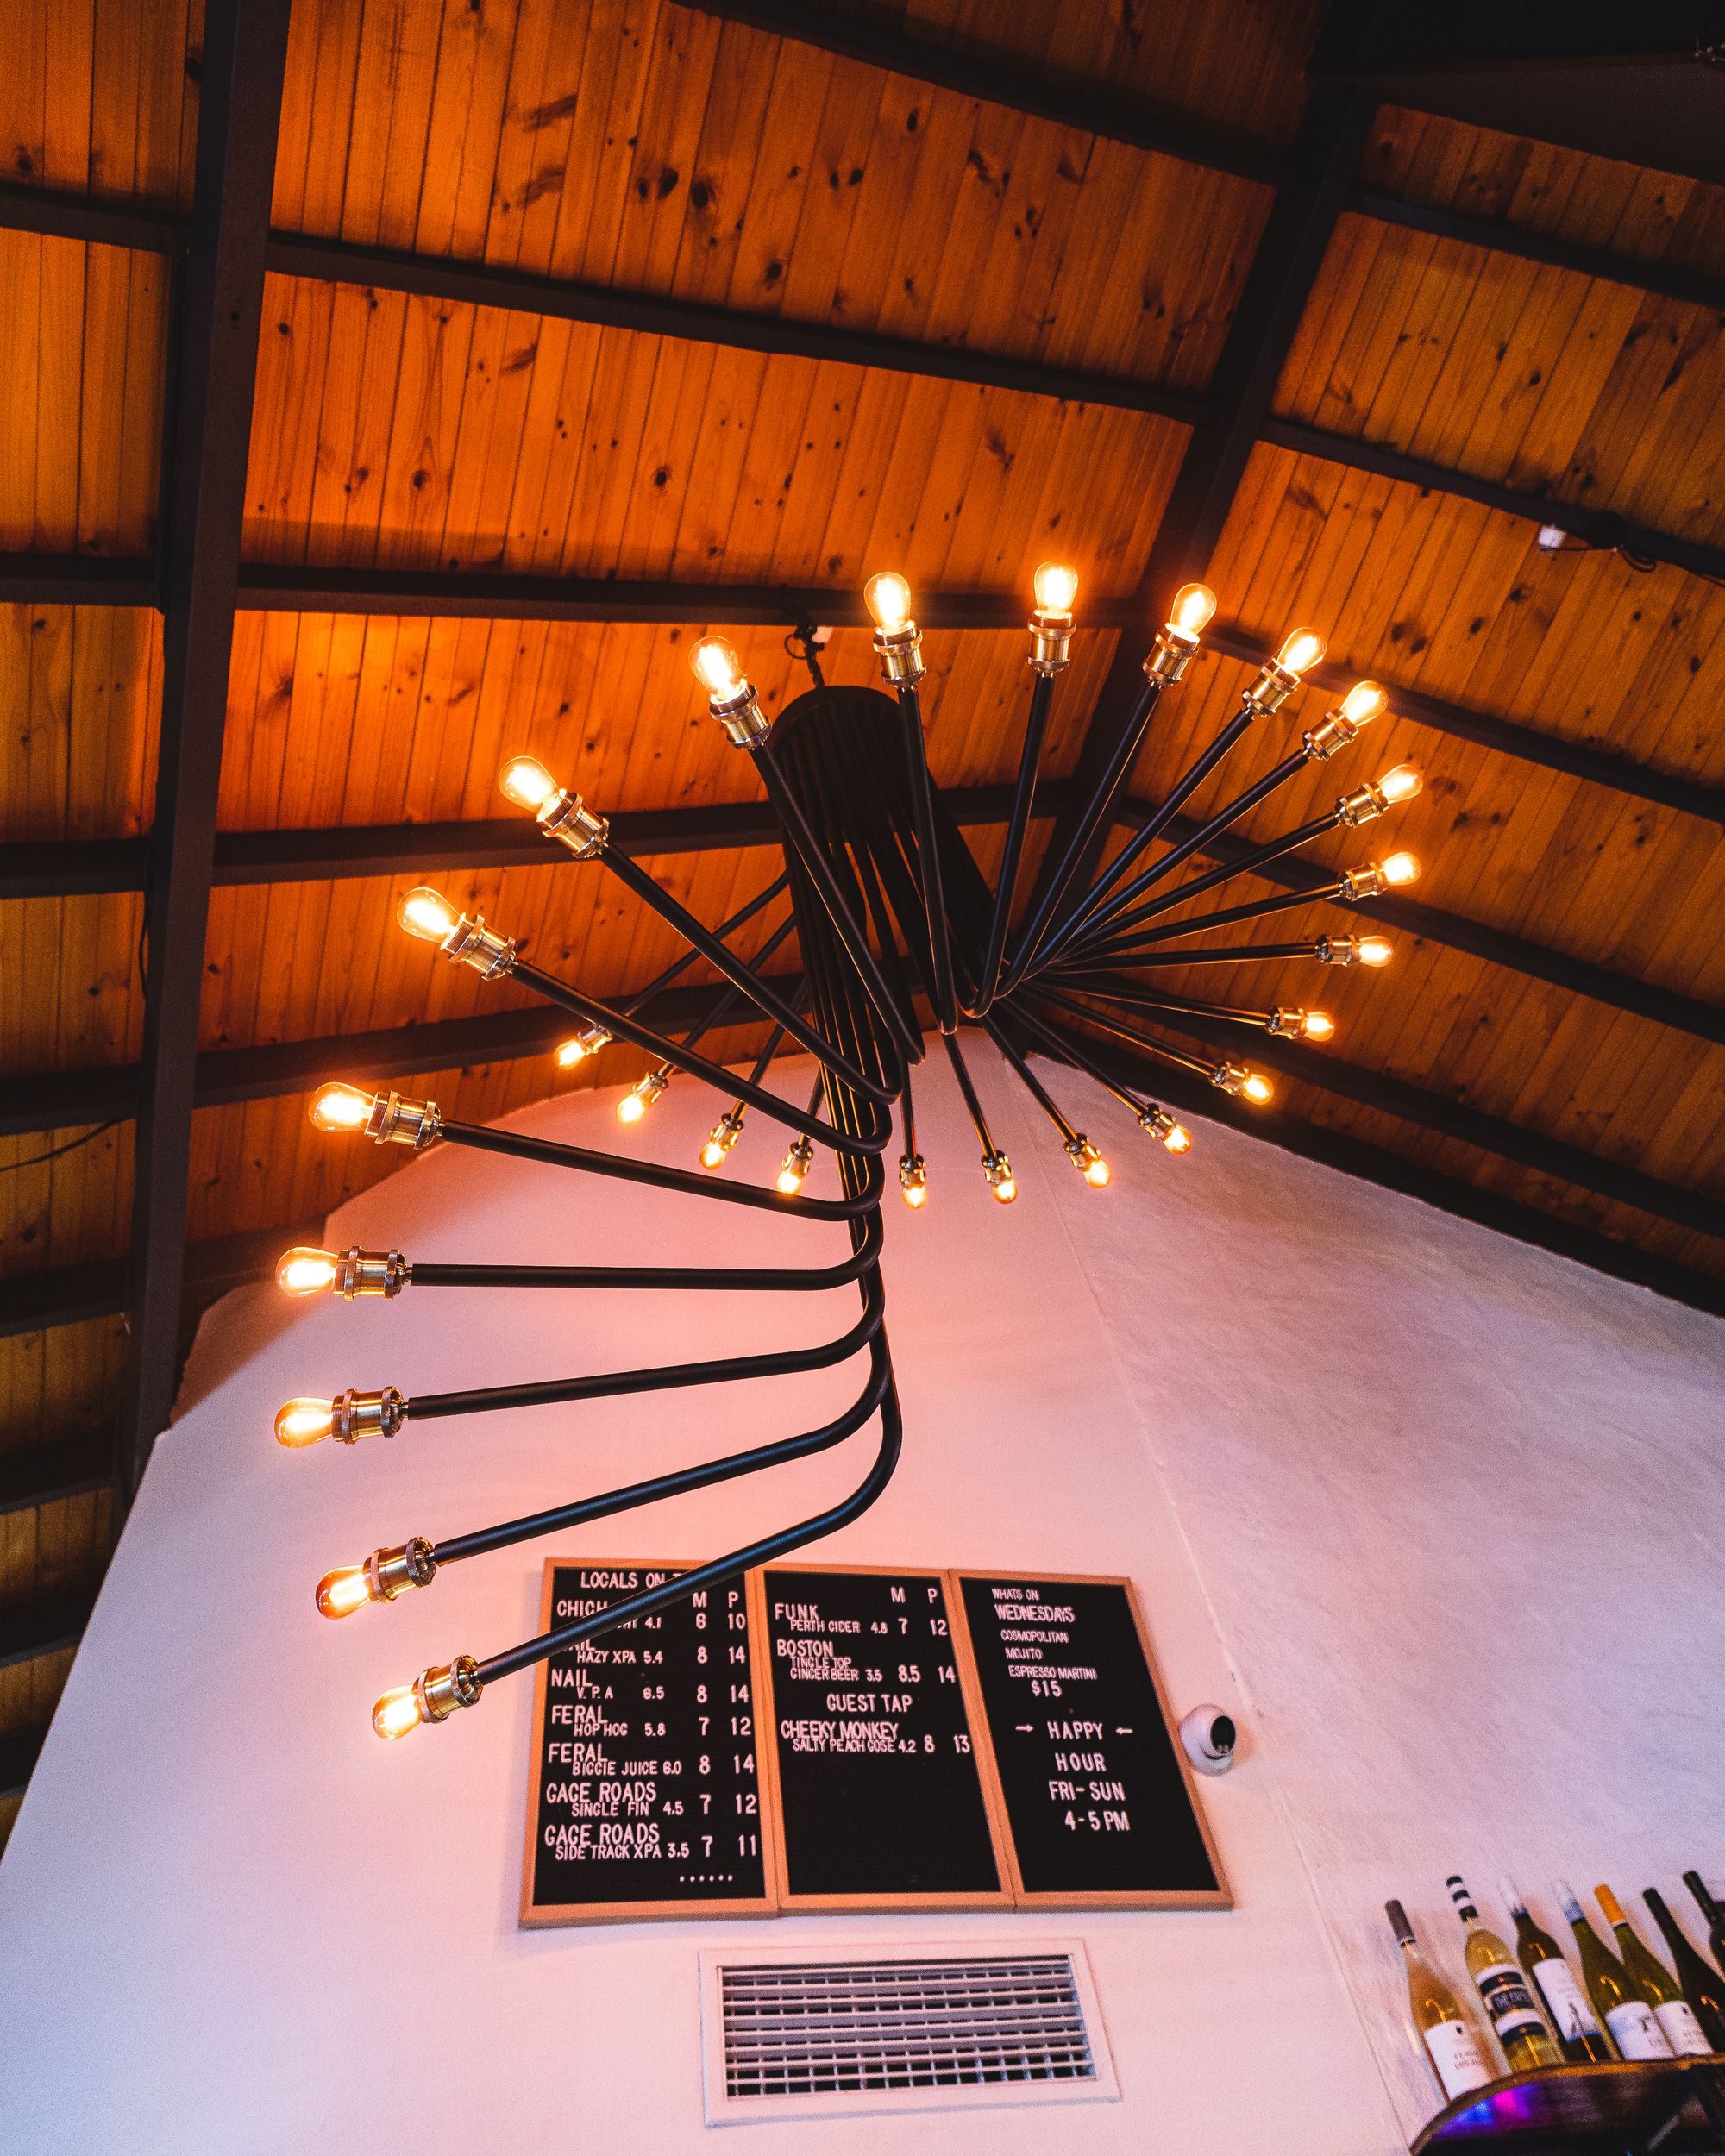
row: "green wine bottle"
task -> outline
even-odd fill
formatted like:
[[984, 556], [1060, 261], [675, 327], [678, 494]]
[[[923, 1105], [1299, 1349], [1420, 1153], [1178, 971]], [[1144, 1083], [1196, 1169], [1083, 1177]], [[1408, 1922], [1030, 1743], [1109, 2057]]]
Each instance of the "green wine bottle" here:
[[1545, 2009], [1565, 2060], [1569, 2063], [1609, 2063], [1614, 2054], [1590, 2003], [1571, 1971], [1556, 1940], [1536, 1922], [1514, 1882], [1506, 1877], [1498, 1883], [1501, 1897], [1510, 1912], [1515, 1927], [1517, 1959]]
[[1690, 1871], [1684, 1873], [1684, 1878], [1709, 1924], [1709, 1947], [1715, 1961], [1722, 1970], [1725, 1970], [1725, 1905], [1713, 1897], [1698, 1871]]
[[1624, 2060], [1670, 2059], [1673, 2054], [1669, 2040], [1633, 1977], [1599, 1937], [1587, 1920], [1571, 1888], [1565, 1881], [1553, 1881], [1552, 1892], [1571, 1927], [1578, 1949], [1584, 1978], [1590, 1997]]
[[1642, 1896], [1665, 1939], [1684, 1996], [1691, 2006], [1714, 2053], [1725, 2053], [1725, 1979], [1697, 1952], [1657, 1890], [1646, 1890]]
[[1617, 1937], [1624, 1966], [1655, 2013], [1675, 2054], [1704, 2057], [1712, 2048], [1674, 1977], [1637, 1936], [1609, 1886], [1601, 1883], [1594, 1889], [1596, 1902]]

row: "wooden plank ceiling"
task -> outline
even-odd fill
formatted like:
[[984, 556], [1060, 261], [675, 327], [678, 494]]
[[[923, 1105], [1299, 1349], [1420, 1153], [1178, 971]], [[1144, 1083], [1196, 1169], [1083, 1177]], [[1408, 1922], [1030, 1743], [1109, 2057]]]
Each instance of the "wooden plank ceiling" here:
[[[217, 827], [233, 835], [494, 819], [501, 755], [527, 743], [613, 812], [755, 800], [752, 775], [705, 717], [684, 664], [699, 624], [660, 597], [604, 619], [487, 618], [483, 576], [749, 586], [833, 589], [841, 621], [872, 568], [901, 567], [925, 593], [995, 594], [1013, 623], [1038, 560], [1064, 553], [1115, 624], [1166, 596], [1138, 586], [1274, 198], [1305, 109], [1314, 0], [1120, 10], [1102, 0], [936, 0], [788, 39], [712, 9], [631, 0], [298, 0], [284, 81], [273, 225], [354, 251], [341, 281], [273, 271], [266, 279], [243, 533], [248, 562], [373, 581], [340, 611], [242, 611], [234, 636]], [[1603, 1237], [1593, 1254], [1716, 1307], [1725, 1300], [1722, 1146], [1725, 738], [1715, 718], [1725, 603], [1717, 576], [1574, 542], [1544, 551], [1530, 517], [1463, 497], [1484, 482], [1717, 549], [1725, 540], [1725, 190], [1385, 109], [1333, 229], [1209, 568], [1230, 630], [1262, 642], [1309, 620], [1341, 666], [1431, 700], [1377, 729], [1349, 784], [1408, 755], [1428, 782], [1397, 832], [1425, 863], [1417, 899], [1437, 912], [1383, 978], [1325, 977], [1348, 1084], [1285, 1075], [1272, 1129], [1473, 1205], [1507, 1200], [1530, 1234]], [[10, 419], [1, 433], [0, 1110], [0, 1282], [22, 1313], [0, 1335], [0, 1784], [22, 1781], [114, 1532], [106, 1436], [120, 1394], [134, 1138], [128, 1104], [144, 1031], [141, 843], [152, 819], [164, 651], [153, 594], [175, 273], [160, 250], [77, 237], [95, 209], [181, 223], [191, 206], [203, 22], [194, 0], [9, 0], [8, 66], [0, 77], [0, 363]], [[524, 1007], [524, 997], [422, 960], [392, 924], [408, 874], [256, 875], [212, 893], [198, 1047], [214, 1056]], [[267, 1058], [193, 1116], [190, 1271], [208, 1292], [395, 1162], [310, 1138], [304, 1073]], [[674, 940], [598, 871], [474, 866], [443, 880], [599, 995], [622, 992], [677, 956]], [[930, 633], [932, 758], [943, 785], [998, 786], [1015, 770], [1025, 678], [1020, 628]], [[1246, 669], [1218, 651], [1165, 704], [1132, 782], [1155, 798], [1226, 717]], [[416, 1080], [458, 1115], [486, 1120], [568, 1083], [542, 1050]], [[654, 873], [714, 922], [762, 887], [769, 850], [658, 855]], [[1057, 701], [1049, 770], [1071, 774], [1122, 632], [1082, 628]], [[460, 298], [417, 288], [398, 257], [483, 264], [526, 283]], [[1263, 839], [1334, 799], [1336, 766], [1315, 768], [1239, 828]], [[733, 632], [770, 706], [799, 686], [781, 626]], [[129, 605], [80, 603], [71, 574], [141, 564]], [[841, 626], [825, 657], [830, 679], [873, 679], [867, 633]], [[1615, 257], [1590, 269], [1493, 249], [1491, 235]], [[1253, 966], [1228, 982], [1243, 1004], [1288, 1000], [1286, 969]], [[969, 95], [953, 72], [979, 64], [1017, 76], [1022, 99]], [[588, 304], [594, 292], [672, 303], [635, 327]], [[1364, 450], [1418, 459], [1461, 484], [1358, 467]], [[1162, 124], [1214, 140], [1201, 162], [1145, 145]], [[1456, 221], [1427, 232], [1367, 212], [1383, 196]], [[1037, 367], [1096, 378], [1086, 400], [1042, 393]], [[1642, 289], [1636, 267], [1699, 279], [1701, 298]], [[1100, 134], [1052, 117], [1054, 97], [1095, 100]], [[1195, 810], [1226, 799], [1269, 755], [1212, 782]], [[1484, 1141], [1506, 1125], [1527, 1137], [1532, 1164]], [[1371, 849], [1334, 841], [1312, 857], [1340, 868]], [[606, 1083], [641, 1067], [612, 1050]]]

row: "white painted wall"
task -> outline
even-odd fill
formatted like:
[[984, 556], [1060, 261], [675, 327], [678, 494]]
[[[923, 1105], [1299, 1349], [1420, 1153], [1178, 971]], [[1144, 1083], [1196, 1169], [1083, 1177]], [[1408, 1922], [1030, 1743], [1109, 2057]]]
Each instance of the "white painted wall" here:
[[[837, 1560], [1132, 1573], [1174, 1699], [1238, 1705], [1248, 1732], [1243, 1763], [1205, 1795], [1239, 1905], [1233, 1914], [778, 1920], [783, 1940], [1085, 1938], [1124, 2091], [1119, 2106], [975, 2115], [938, 2129], [950, 2150], [1389, 2156], [1434, 2105], [1405, 2033], [1382, 1899], [1396, 1892], [1449, 1952], [1443, 1876], [1460, 1866], [1484, 1893], [1506, 1863], [1540, 1890], [1553, 1870], [1633, 1893], [1692, 1864], [1725, 1872], [1719, 1551], [1725, 1541], [1725, 1327], [1209, 1125], [1177, 1164], [1092, 1094], [1082, 1114], [1120, 1170], [1105, 1197], [1085, 1189], [1003, 1071], [977, 1058], [1024, 1194], [1010, 1212], [987, 1199], [957, 1096], [932, 1065], [918, 1094], [936, 1195], [924, 1216], [889, 1220], [889, 1321], [908, 1427], [902, 1470], [875, 1511], [814, 1555]], [[556, 1501], [819, 1418], [843, 1377], [413, 1426], [394, 1442], [290, 1457], [269, 1436], [273, 1408], [289, 1395], [392, 1382], [421, 1391], [818, 1337], [853, 1307], [461, 1294], [412, 1290], [393, 1305], [295, 1307], [264, 1288], [233, 1296], [204, 1325], [179, 1421], [158, 1449], [0, 1871], [0, 1995], [8, 2000], [0, 2147], [298, 2153], [398, 2136], [428, 2155], [493, 2146], [664, 2154], [711, 2146], [699, 2119], [696, 1950], [732, 1927], [668, 1924], [522, 1934], [516, 1927], [532, 1688], [505, 1683], [445, 1727], [385, 1747], [367, 1720], [377, 1692], [457, 1651], [487, 1653], [534, 1631], [544, 1554], [696, 1558], [832, 1500], [861, 1470], [867, 1437], [832, 1456], [445, 1574], [430, 1591], [333, 1627], [314, 1615], [310, 1588], [325, 1567], [417, 1531], [437, 1537]], [[433, 1257], [662, 1260], [683, 1241], [692, 1208], [588, 1180], [443, 1150], [344, 1209], [330, 1236]], [[725, 2148], [925, 2149], [931, 2122], [918, 2117], [730, 2131]], [[825, 1232], [702, 1211], [696, 1232], [743, 1261], [808, 1246]], [[678, 1086], [632, 1144], [684, 1161], [711, 1121], [711, 1099]], [[534, 1131], [618, 1143], [605, 1100], [581, 1095], [517, 1118]], [[769, 1173], [770, 1140], [756, 1129], [737, 1167]]]

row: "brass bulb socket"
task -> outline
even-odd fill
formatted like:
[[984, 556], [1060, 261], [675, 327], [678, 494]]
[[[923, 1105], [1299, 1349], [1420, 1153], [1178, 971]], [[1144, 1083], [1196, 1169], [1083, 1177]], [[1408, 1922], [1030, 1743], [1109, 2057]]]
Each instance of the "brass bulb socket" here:
[[922, 1188], [926, 1184], [926, 1171], [924, 1157], [919, 1153], [901, 1156], [898, 1165], [898, 1176], [901, 1189]]
[[415, 1681], [412, 1690], [422, 1722], [438, 1723], [448, 1719], [457, 1708], [476, 1704], [482, 1689], [474, 1658], [462, 1654], [449, 1664], [427, 1670]]
[[346, 1300], [372, 1297], [394, 1298], [411, 1280], [412, 1268], [399, 1249], [385, 1252], [366, 1251], [355, 1246], [337, 1256], [333, 1292]]
[[982, 1156], [982, 1168], [985, 1180], [991, 1188], [997, 1188], [1003, 1184], [1015, 1181], [1010, 1163], [1005, 1153], [997, 1151]]
[[1028, 662], [1032, 670], [1049, 679], [1065, 669], [1070, 662], [1070, 647], [1074, 628], [1074, 617], [1069, 612], [1045, 612], [1039, 610], [1032, 613], [1028, 626], [1033, 642]]
[[1199, 640], [1165, 624], [1158, 630], [1151, 651], [1143, 662], [1143, 672], [1151, 681], [1169, 686], [1181, 680], [1199, 646]]
[[536, 814], [541, 829], [566, 847], [579, 860], [596, 858], [607, 842], [610, 829], [609, 819], [586, 808], [580, 797], [560, 789]]
[[331, 1437], [349, 1445], [372, 1435], [394, 1436], [407, 1419], [408, 1403], [398, 1389], [390, 1386], [377, 1392], [361, 1392], [350, 1388], [335, 1401]]
[[1387, 812], [1389, 804], [1386, 797], [1375, 784], [1368, 783], [1339, 799], [1336, 807], [1337, 817], [1345, 826], [1354, 827], [1374, 819]]
[[733, 696], [727, 699], [710, 698], [710, 713], [723, 725], [732, 745], [753, 751], [764, 746], [771, 734], [771, 722], [762, 714], [755, 686], [745, 680]]
[[1170, 1112], [1155, 1103], [1150, 1103], [1137, 1112], [1136, 1120], [1147, 1133], [1159, 1141], [1164, 1141], [1177, 1126], [1177, 1119]]
[[1265, 1030], [1269, 1035], [1292, 1039], [1300, 1039], [1305, 1037], [1308, 1016], [1303, 1007], [1277, 1006], [1271, 1013]]
[[1354, 724], [1339, 707], [1327, 713], [1320, 724], [1305, 733], [1302, 737], [1302, 747], [1308, 761], [1324, 761], [1352, 743], [1363, 729], [1363, 724]]
[[470, 918], [463, 914], [439, 948], [448, 959], [471, 967], [486, 979], [495, 979], [511, 971], [515, 964], [517, 947], [513, 940], [502, 937], [488, 928], [481, 914]]
[[1221, 1091], [1233, 1096], [1244, 1094], [1249, 1075], [1244, 1067], [1225, 1061], [1214, 1068], [1209, 1074], [1209, 1082]]
[[1343, 899], [1350, 902], [1378, 895], [1389, 887], [1389, 881], [1379, 864], [1369, 863], [1363, 867], [1345, 872], [1339, 880], [1338, 895]]
[[415, 1102], [392, 1092], [376, 1096], [363, 1131], [376, 1143], [400, 1143], [423, 1150], [440, 1134], [442, 1125], [440, 1112], [434, 1101]]
[[1358, 962], [1358, 944], [1352, 937], [1331, 937], [1323, 936], [1316, 943], [1314, 954], [1321, 964], [1347, 966]]
[[363, 1565], [368, 1596], [373, 1601], [391, 1601], [409, 1590], [428, 1585], [436, 1574], [436, 1562], [433, 1545], [423, 1538], [415, 1537], [401, 1546], [375, 1550]]
[[921, 658], [922, 633], [914, 622], [909, 622], [893, 632], [877, 629], [872, 647], [881, 661], [884, 680], [892, 686], [913, 686], [923, 679], [926, 671]]
[[1272, 661], [1265, 663], [1244, 695], [1245, 705], [1259, 716], [1269, 715], [1280, 709], [1300, 686], [1300, 677], [1286, 671]]

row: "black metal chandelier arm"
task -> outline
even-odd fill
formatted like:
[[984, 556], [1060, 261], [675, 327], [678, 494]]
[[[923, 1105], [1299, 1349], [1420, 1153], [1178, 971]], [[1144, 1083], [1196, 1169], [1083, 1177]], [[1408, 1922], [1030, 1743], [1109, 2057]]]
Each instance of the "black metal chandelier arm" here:
[[1045, 1050], [1064, 1063], [1088, 1076], [1137, 1117], [1155, 1105], [1112, 1079], [1092, 1058], [1087, 1056], [1077, 1037], [1048, 1025], [1022, 997], [1014, 1000], [1011, 1015], [1041, 1041]]
[[724, 1267], [530, 1266], [413, 1263], [408, 1275], [412, 1285], [419, 1287], [585, 1289], [590, 1290], [812, 1293], [852, 1285], [880, 1256], [884, 1235], [876, 1209], [862, 1217], [862, 1240], [850, 1259], [822, 1268]]
[[1063, 993], [1049, 992], [1045, 1000], [1129, 1047], [1197, 1075], [1212, 1081], [1217, 1067], [1215, 1056], [1203, 1057], [1172, 1047], [1159, 1039], [1145, 1035], [1122, 1025], [1086, 1004]]
[[727, 1095], [732, 1094], [802, 1135], [841, 1150], [877, 1151], [890, 1134], [890, 1119], [880, 1104], [871, 1100], [881, 1134], [875, 1140], [838, 1132], [774, 1094], [660, 1034], [615, 1008], [583, 993], [530, 963], [517, 961], [510, 976], [548, 1001], [560, 1006], [620, 1039], [643, 1049], [655, 1058], [704, 1081]]
[[[1337, 828], [1343, 820], [1339, 809], [1211, 868], [1110, 922], [1106, 939], [1115, 939], [1141, 924], [1239, 876], [1251, 873], [1304, 846]], [[1089, 939], [1082, 937], [1076, 948], [1083, 949]]]
[[848, 1359], [872, 1339], [884, 1319], [884, 1300], [877, 1266], [870, 1266], [862, 1282], [863, 1306], [861, 1316], [847, 1331], [832, 1340], [805, 1347], [555, 1380], [411, 1397], [403, 1403], [405, 1418], [415, 1422], [466, 1414], [552, 1405], [802, 1374], [834, 1366]]
[[961, 1048], [955, 1036], [942, 1037], [948, 1057], [957, 1081], [985, 1159], [992, 1158], [999, 1153]]
[[[692, 947], [629, 999], [624, 1006], [631, 1014], [638, 1012], [657, 994], [683, 975], [704, 954]], [[787, 891], [789, 877], [782, 873], [763, 891], [718, 925], [712, 933], [717, 939], [730, 935], [745, 924]]]
[[1050, 956], [1070, 943], [1103, 912], [1114, 911], [1128, 901], [1127, 893], [1115, 888], [1160, 836], [1174, 816], [1249, 729], [1258, 714], [1255, 707], [1248, 703], [1224, 726], [1099, 876], [1089, 893], [1049, 941], [1044, 957]]
[[1162, 690], [1159, 681], [1148, 678], [1136, 699], [1126, 724], [1097, 780], [1061, 856], [1019, 937], [1005, 978], [1005, 991], [1015, 986], [1033, 966], [1044, 943], [1058, 921], [1060, 907], [1084, 855], [1099, 830], [1140, 749]]
[[[890, 1090], [876, 1084], [830, 1043], [754, 971], [628, 856], [606, 843], [599, 855], [606, 868], [712, 964], [737, 991], [784, 1028], [785, 1031], [857, 1090], [885, 1104], [894, 1097]], [[793, 920], [761, 955], [762, 960], [794, 925]]]
[[1108, 933], [1132, 906], [1163, 879], [1306, 768], [1310, 761], [1302, 749], [1287, 758], [1146, 868], [1062, 942], [1060, 948], [1080, 946], [1088, 934]]
[[938, 1029], [944, 1035], [957, 1030], [957, 1012], [939, 850], [936, 832], [932, 777], [929, 771], [919, 694], [914, 681], [898, 684], [897, 699], [912, 804], [924, 907], [932, 958], [930, 992]]
[[1333, 883], [1312, 888], [1276, 893], [1260, 899], [1142, 930], [1120, 929], [1105, 937], [1100, 937], [1068, 954], [1062, 965], [1093, 966], [1118, 954], [1168, 943], [1186, 936], [1210, 933], [1218, 929], [1299, 908], [1320, 901], [1346, 899], [1348, 886], [1339, 878]]
[[989, 1033], [1020, 1080], [1069, 1146], [1080, 1141], [1080, 1133], [1056, 1103], [999, 1022], [992, 1019], [983, 1021]]
[[1000, 977], [1014, 893], [1032, 811], [1036, 783], [1051, 704], [1053, 678], [1038, 673], [1034, 680], [1011, 812], [1002, 863], [994, 897], [988, 934], [975, 1006], [969, 1014], [979, 1018], [986, 1015], [994, 1000]]
[[1215, 1004], [1205, 1000], [1161, 995], [1127, 981], [1108, 982], [1105, 976], [1099, 976], [1095, 984], [1085, 987], [1086, 995], [1132, 1009], [1216, 1019], [1272, 1032], [1279, 1031], [1276, 1012]]
[[878, 1203], [884, 1183], [884, 1171], [875, 1149], [862, 1156], [868, 1170], [860, 1190], [832, 1200], [783, 1195], [774, 1188], [715, 1180], [710, 1175], [478, 1125], [444, 1122], [440, 1131], [445, 1140], [472, 1148], [726, 1203], [813, 1220], [847, 1222], [860, 1217]]
[[1063, 987], [1089, 991], [1088, 983], [1120, 981], [1120, 976], [1110, 969], [1112, 965], [1124, 965], [1134, 970], [1220, 963], [1245, 963], [1304, 957], [1319, 958], [1323, 955], [1320, 939], [1302, 942], [1228, 945], [1201, 950], [1160, 950], [1137, 956], [1116, 954], [1100, 957], [1093, 965], [1074, 965], [1056, 969], [1051, 978], [1057, 978]]
[[791, 1462], [842, 1443], [868, 1422], [891, 1382], [891, 1367], [883, 1337], [879, 1334], [870, 1344], [870, 1370], [856, 1396], [838, 1416], [811, 1430], [589, 1497], [574, 1501], [433, 1545], [437, 1564], [441, 1567], [668, 1498], [682, 1495]]
[[914, 1025], [913, 1014], [899, 1009], [859, 923], [842, 892], [832, 868], [792, 789], [779, 768], [771, 739], [749, 750], [772, 805], [806, 874], [855, 966], [872, 1004], [894, 1037], [901, 1054], [913, 1062], [919, 1061], [924, 1051], [920, 1033]]

